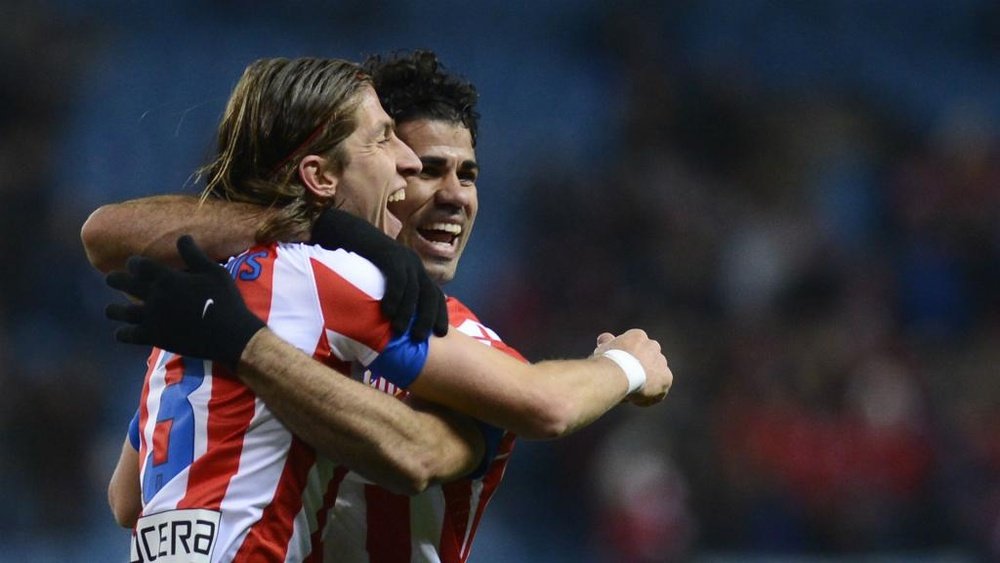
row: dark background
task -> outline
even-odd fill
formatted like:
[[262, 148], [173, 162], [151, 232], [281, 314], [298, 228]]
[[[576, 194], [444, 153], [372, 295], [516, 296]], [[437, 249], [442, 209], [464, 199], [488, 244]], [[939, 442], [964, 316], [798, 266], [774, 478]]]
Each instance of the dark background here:
[[520, 443], [473, 551], [473, 561], [842, 560], [873, 554], [886, 560], [973, 561], [1000, 559], [1000, 33], [1000, 5], [991, 0], [741, 1], [611, 2], [290, 1], [275, 5], [236, 1], [8, 0], [0, 9], [0, 242], [5, 274], [0, 279], [0, 561], [127, 561], [127, 533], [115, 528], [103, 495], [141, 384], [145, 351], [115, 344], [101, 310], [115, 296], [85, 262], [77, 233], [88, 213], [103, 203], [163, 192], [197, 192], [188, 176], [206, 158], [225, 99], [246, 64], [258, 57], [314, 55], [358, 59], [369, 53], [421, 47], [436, 49], [449, 67], [473, 80], [481, 90], [480, 217], [458, 279], [448, 288], [531, 360], [587, 355], [600, 331], [641, 326], [661, 341], [677, 378], [669, 400], [653, 409], [621, 408], [574, 436], [552, 443]]

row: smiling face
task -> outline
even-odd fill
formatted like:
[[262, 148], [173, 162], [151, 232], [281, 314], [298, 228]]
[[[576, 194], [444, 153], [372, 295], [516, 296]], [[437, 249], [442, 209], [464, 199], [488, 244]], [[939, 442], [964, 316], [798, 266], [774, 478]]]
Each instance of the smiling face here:
[[386, 114], [372, 88], [366, 86], [360, 94], [361, 100], [355, 115], [357, 126], [353, 133], [343, 142], [341, 149], [345, 155], [343, 166], [334, 174], [338, 177], [335, 201], [342, 209], [367, 220], [391, 237], [396, 237], [403, 225], [396, 214], [388, 210], [389, 202], [398, 202], [406, 196], [407, 177], [412, 177], [420, 171], [420, 162], [412, 150], [397, 137], [390, 117]]
[[476, 182], [479, 170], [469, 130], [460, 124], [440, 120], [418, 119], [404, 122], [398, 126], [399, 136], [418, 156], [422, 165], [420, 173], [407, 177], [405, 200], [390, 203], [390, 209], [403, 223], [398, 240], [412, 249], [420, 256], [429, 275], [440, 285], [454, 279], [459, 260], [469, 238], [478, 209]]

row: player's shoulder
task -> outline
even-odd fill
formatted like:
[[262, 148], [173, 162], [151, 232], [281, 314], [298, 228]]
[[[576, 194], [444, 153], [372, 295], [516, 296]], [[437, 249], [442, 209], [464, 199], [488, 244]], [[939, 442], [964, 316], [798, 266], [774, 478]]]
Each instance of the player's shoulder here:
[[455, 297], [449, 296], [446, 301], [449, 315], [449, 324], [461, 332], [487, 345], [497, 348], [522, 361], [526, 361], [522, 355], [513, 348], [505, 343], [499, 335], [491, 328], [482, 323], [475, 313], [467, 306]]
[[360, 255], [343, 249], [329, 250], [317, 245], [302, 243], [279, 243], [274, 246], [278, 260], [291, 263], [291, 267], [305, 269], [315, 277], [327, 279], [331, 276], [348, 282], [352, 285], [379, 299], [384, 292], [385, 280], [380, 270], [367, 259]]
[[446, 304], [449, 316], [449, 320], [452, 325], [457, 327], [456, 320], [464, 321], [465, 320], [470, 320], [479, 323], [480, 321], [476, 314], [466, 305], [457, 298], [453, 296], [448, 296], [446, 299]]

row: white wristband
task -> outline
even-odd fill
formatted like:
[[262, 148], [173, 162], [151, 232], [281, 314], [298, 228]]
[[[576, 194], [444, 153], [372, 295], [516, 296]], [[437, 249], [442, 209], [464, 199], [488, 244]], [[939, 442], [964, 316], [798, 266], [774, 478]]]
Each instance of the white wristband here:
[[641, 389], [646, 381], [646, 373], [640, 361], [634, 356], [626, 351], [618, 349], [611, 349], [602, 353], [602, 356], [609, 358], [617, 364], [624, 372], [629, 383], [628, 394], [630, 394]]

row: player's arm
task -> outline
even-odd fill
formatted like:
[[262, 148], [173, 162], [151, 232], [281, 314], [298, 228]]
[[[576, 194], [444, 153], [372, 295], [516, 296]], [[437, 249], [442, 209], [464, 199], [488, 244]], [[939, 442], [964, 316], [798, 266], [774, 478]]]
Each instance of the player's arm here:
[[[102, 206], [91, 214], [81, 229], [81, 237], [88, 259], [95, 268], [104, 273], [124, 267], [129, 256], [147, 256], [173, 267], [185, 266], [177, 249], [177, 239], [183, 234], [192, 235], [207, 256], [218, 261], [237, 254], [254, 245], [258, 228], [271, 217], [275, 210], [254, 205], [210, 198], [201, 203], [196, 197], [178, 195], [160, 195]], [[320, 215], [315, 227], [328, 248], [341, 247], [366, 257], [382, 271], [388, 281], [382, 305], [383, 313], [392, 320], [394, 330], [401, 333], [413, 317], [412, 329], [414, 338], [421, 339], [432, 331], [439, 335], [447, 332], [447, 312], [443, 294], [425, 272], [416, 254], [389, 238], [369, 224], [341, 210], [329, 209]], [[303, 232], [294, 240], [308, 240], [311, 233]]]
[[[186, 355], [213, 359], [238, 368], [240, 376], [297, 433], [322, 450], [338, 451], [342, 446], [337, 439], [342, 426], [358, 422], [340, 418], [344, 407], [363, 414], [374, 410], [369, 396], [346, 399], [350, 382], [277, 337], [248, 310], [227, 271], [207, 259], [188, 238], [178, 243], [191, 271], [173, 271], [151, 260], [137, 259], [128, 273], [120, 272], [108, 277], [109, 284], [144, 300], [142, 304], [111, 306], [108, 317], [131, 324], [118, 330], [117, 337], [123, 342], [154, 345]], [[417, 367], [411, 390], [479, 419], [536, 437], [559, 436], [593, 420], [625, 398], [646, 405], [663, 399], [672, 383], [672, 376], [658, 343], [636, 329], [614, 338], [607, 334], [600, 336], [597, 353], [616, 351], [632, 360], [626, 368], [599, 353], [586, 360], [554, 361], [529, 366], [455, 331], [431, 342], [429, 352]], [[535, 409], [551, 413], [553, 422], [538, 429], [518, 427], [518, 416], [538, 414]], [[498, 401], [469, 392], [480, 385], [500, 394]], [[441, 390], [432, 384], [451, 374], [463, 379]], [[393, 341], [405, 353], [408, 346], [421, 346], [400, 336]], [[210, 296], [215, 304], [206, 317], [203, 305]], [[396, 356], [382, 351], [376, 362]], [[497, 408], [511, 403], [515, 409]], [[429, 375], [426, 385], [419, 380]]]
[[628, 379], [619, 365], [599, 353], [587, 359], [549, 361], [532, 364], [523, 363], [458, 331], [451, 331], [444, 339], [431, 339], [428, 360], [420, 374], [409, 387], [411, 393], [463, 413], [475, 413], [478, 418], [530, 439], [550, 439], [564, 436], [592, 422], [626, 398], [642, 404], [650, 404], [663, 398], [672, 382], [672, 375], [657, 342], [640, 330], [634, 329], [614, 338], [609, 333], [601, 336], [598, 353], [613, 348], [626, 351], [638, 360], [647, 378], [644, 388], [630, 395]]
[[81, 237], [88, 259], [95, 268], [105, 273], [123, 267], [128, 257], [134, 255], [150, 256], [175, 267], [184, 266], [175, 248], [178, 236], [191, 233], [208, 256], [218, 260], [234, 255], [253, 245], [258, 228], [273, 212], [259, 206], [210, 198], [200, 203], [197, 197], [180, 195], [159, 195], [102, 206], [91, 214], [81, 229]]
[[139, 454], [129, 439], [125, 439], [120, 456], [108, 486], [108, 499], [115, 521], [121, 526], [127, 528], [133, 528], [142, 509], [139, 470]]
[[343, 376], [310, 357], [265, 328], [257, 332], [249, 341], [238, 367], [238, 374], [292, 432], [326, 455], [390, 490], [406, 494], [419, 493], [432, 483], [455, 479], [471, 472], [484, 456], [484, 441], [480, 431], [470, 419], [430, 405], [422, 405], [419, 411], [392, 396]]
[[[551, 438], [561, 436], [588, 424], [625, 399], [630, 383], [617, 363], [603, 356], [593, 356], [587, 359], [551, 361], [527, 365], [454, 330], [444, 337], [431, 339], [426, 362], [410, 388], [414, 394], [530, 438]], [[291, 429], [312, 444], [339, 451], [337, 436], [346, 415], [378, 416], [374, 409], [367, 415], [368, 404], [344, 401], [342, 386], [331, 369], [313, 360], [265, 328], [254, 334], [240, 356], [238, 374]], [[672, 375], [656, 341], [648, 339], [642, 331], [633, 330], [603, 344], [604, 348], [627, 350], [643, 364], [648, 380], [638, 397], [654, 402], [663, 398], [672, 381]], [[429, 447], [434, 453], [441, 447], [421, 442], [420, 429], [411, 435], [400, 431], [399, 436], [403, 441], [390, 443], [405, 452], [412, 447], [413, 462], [420, 466], [434, 461], [418, 455]], [[462, 374], [453, 378], [447, 374]]]

